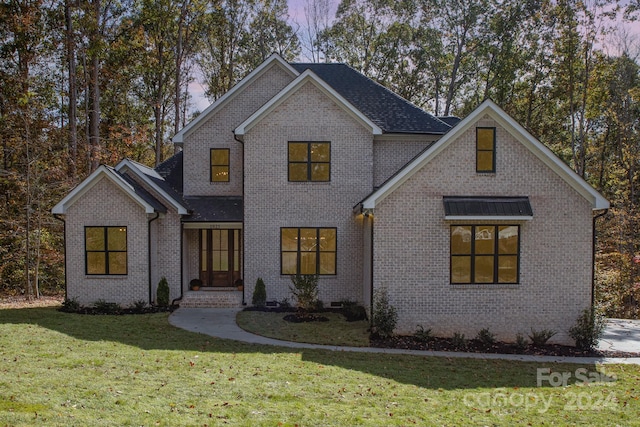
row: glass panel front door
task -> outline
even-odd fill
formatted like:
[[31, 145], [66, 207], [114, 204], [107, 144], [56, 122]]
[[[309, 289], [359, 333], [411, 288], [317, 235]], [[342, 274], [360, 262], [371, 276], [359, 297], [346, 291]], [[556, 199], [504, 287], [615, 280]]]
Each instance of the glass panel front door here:
[[203, 286], [212, 287], [227, 287], [234, 286], [236, 281], [240, 279], [241, 251], [240, 245], [241, 241], [240, 236], [240, 230], [236, 229], [211, 229], [209, 230], [201, 230], [200, 235], [200, 278], [203, 282]]

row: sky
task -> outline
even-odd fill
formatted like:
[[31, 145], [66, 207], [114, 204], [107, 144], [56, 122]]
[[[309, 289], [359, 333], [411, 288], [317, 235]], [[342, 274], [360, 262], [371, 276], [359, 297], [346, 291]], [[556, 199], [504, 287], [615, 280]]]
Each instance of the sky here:
[[[307, 0], [288, 0], [290, 21], [293, 23], [294, 28], [297, 26], [300, 33], [306, 23], [304, 10]], [[207, 108], [210, 103], [204, 94], [206, 88], [199, 82], [195, 82], [190, 85], [189, 90], [192, 97], [192, 112], [198, 111], [202, 111]], [[628, 32], [637, 45], [640, 45], [640, 20], [633, 23], [620, 23], [619, 29], [623, 32]], [[330, 0], [332, 6], [331, 15], [335, 13], [339, 0]], [[613, 47], [609, 48], [605, 45], [604, 50], [611, 54], [619, 54]], [[615, 46], [617, 43], [614, 38], [610, 40], [611, 46]], [[638, 47], [638, 53], [640, 56], [640, 47]]]

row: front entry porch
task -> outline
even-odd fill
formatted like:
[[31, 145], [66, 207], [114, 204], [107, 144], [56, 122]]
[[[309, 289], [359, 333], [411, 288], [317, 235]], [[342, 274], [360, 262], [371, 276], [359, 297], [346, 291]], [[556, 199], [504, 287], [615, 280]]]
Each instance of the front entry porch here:
[[[242, 307], [243, 300], [242, 279], [242, 222], [201, 222], [199, 223], [184, 223], [184, 281], [185, 287], [180, 306], [191, 308], [237, 308]], [[202, 284], [199, 290], [191, 290], [189, 285], [193, 279], [200, 279]]]
[[224, 287], [233, 287], [241, 284], [241, 229], [201, 229], [199, 234], [200, 260], [199, 277], [202, 282], [202, 287], [213, 287], [217, 288]]

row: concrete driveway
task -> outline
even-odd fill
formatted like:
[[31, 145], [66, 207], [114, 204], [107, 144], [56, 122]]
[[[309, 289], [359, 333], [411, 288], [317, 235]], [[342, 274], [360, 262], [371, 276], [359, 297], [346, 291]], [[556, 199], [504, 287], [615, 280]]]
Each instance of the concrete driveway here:
[[640, 320], [616, 319], [607, 319], [607, 325], [598, 345], [598, 349], [609, 351], [636, 352], [640, 353]]

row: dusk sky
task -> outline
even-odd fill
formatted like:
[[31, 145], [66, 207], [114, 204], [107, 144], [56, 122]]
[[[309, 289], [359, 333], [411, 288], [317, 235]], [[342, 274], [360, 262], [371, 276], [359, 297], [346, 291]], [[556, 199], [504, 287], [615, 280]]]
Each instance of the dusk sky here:
[[[298, 31], [301, 33], [306, 23], [304, 10], [307, 0], [288, 0], [290, 21], [294, 27], [298, 27]], [[203, 111], [210, 103], [204, 95], [204, 88], [200, 82], [195, 82], [190, 85], [190, 92], [193, 97], [193, 110]], [[630, 33], [637, 44], [640, 38], [640, 22], [636, 21], [637, 22], [621, 24], [619, 28]], [[331, 12], [333, 16], [340, 0], [329, 0], [332, 5]], [[612, 46], [616, 43], [612, 41]], [[304, 61], [305, 57], [300, 59]]]

